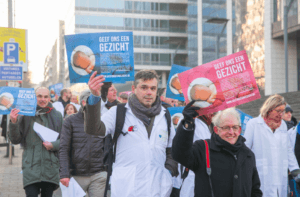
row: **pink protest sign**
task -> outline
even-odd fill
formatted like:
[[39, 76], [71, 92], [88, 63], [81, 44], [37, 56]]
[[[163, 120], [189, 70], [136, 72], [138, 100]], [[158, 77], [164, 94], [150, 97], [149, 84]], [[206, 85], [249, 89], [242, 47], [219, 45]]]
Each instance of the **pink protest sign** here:
[[198, 66], [190, 70], [178, 74], [184, 96], [186, 101], [196, 100], [194, 105], [203, 109], [199, 110], [199, 115], [201, 115], [215, 112], [246, 103], [260, 98], [260, 94], [245, 50], [235, 53], [203, 65]]

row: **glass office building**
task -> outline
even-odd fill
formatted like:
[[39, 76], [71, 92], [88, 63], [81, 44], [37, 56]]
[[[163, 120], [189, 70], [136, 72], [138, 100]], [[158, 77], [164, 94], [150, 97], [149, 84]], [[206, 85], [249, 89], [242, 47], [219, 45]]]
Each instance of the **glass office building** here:
[[135, 70], [146, 69], [155, 69], [162, 78], [162, 85], [164, 86], [166, 82], [168, 73], [173, 63], [179, 65], [186, 66], [188, 60], [187, 39], [188, 41], [187, 26], [188, 21], [187, 10], [187, 4], [185, 0], [172, 2], [167, 1], [165, 2], [161, 1], [159, 2], [150, 0], [148, 1], [104, 0], [73, 0], [76, 2], [70, 7], [75, 7], [74, 14], [69, 14], [70, 16], [66, 24], [66, 34], [77, 33], [105, 32], [124, 31], [132, 31], [134, 36], [134, 56]]

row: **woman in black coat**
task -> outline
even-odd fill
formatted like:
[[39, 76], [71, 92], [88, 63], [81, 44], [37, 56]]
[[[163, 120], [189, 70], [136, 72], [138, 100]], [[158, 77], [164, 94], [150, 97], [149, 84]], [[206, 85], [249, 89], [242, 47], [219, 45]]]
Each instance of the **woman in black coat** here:
[[246, 147], [244, 143], [245, 139], [240, 134], [240, 120], [238, 112], [232, 108], [220, 112], [214, 117], [213, 122], [215, 126], [211, 139], [207, 140], [209, 146], [211, 169], [211, 184], [207, 173], [205, 145], [203, 140], [198, 140], [193, 145], [194, 127], [194, 118], [197, 114], [198, 107], [191, 107], [193, 103], [192, 101], [183, 111], [184, 118], [177, 129], [176, 136], [174, 137], [172, 149], [172, 155], [174, 159], [191, 170], [193, 170], [195, 174], [195, 197], [205, 197], [214, 195], [214, 197], [261, 197], [262, 193], [260, 189], [260, 182], [256, 166], [255, 156], [251, 150]]

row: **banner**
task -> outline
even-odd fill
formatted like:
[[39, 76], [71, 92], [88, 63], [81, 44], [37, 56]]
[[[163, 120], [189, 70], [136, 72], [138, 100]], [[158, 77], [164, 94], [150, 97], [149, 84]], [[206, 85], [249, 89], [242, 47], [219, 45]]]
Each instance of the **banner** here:
[[173, 64], [170, 72], [168, 82], [167, 81], [166, 97], [176, 99], [182, 101], [184, 101], [184, 97], [182, 93], [182, 90], [180, 82], [179, 83], [178, 73], [180, 73], [188, 70], [192, 68], [188, 67], [186, 67]]
[[60, 93], [63, 88], [63, 83], [60, 83], [56, 84], [49, 86], [50, 96], [52, 98], [56, 97], [55, 96], [55, 95], [60, 96]]
[[167, 108], [169, 110], [171, 117], [171, 119], [175, 129], [177, 128], [177, 124], [178, 124], [180, 119], [183, 119], [182, 110], [183, 112], [184, 107], [171, 107]]
[[31, 116], [35, 116], [36, 109], [37, 103], [36, 96], [35, 92], [33, 88], [25, 88], [7, 87], [3, 87], [1, 88], [0, 89], [0, 114], [10, 114], [10, 111], [14, 108], [18, 109], [20, 110], [19, 114], [22, 115]]
[[28, 39], [27, 30], [23, 29], [0, 27], [0, 66], [20, 66], [22, 67], [24, 72], [28, 72]]
[[247, 122], [251, 119], [253, 118], [253, 117], [245, 113], [239, 109], [235, 109], [240, 113], [241, 123], [241, 135], [243, 135], [245, 131]]
[[194, 105], [203, 108], [199, 111], [199, 115], [201, 115], [215, 112], [246, 103], [260, 98], [260, 94], [245, 50], [236, 53], [197, 67], [179, 74], [178, 74], [182, 89], [186, 102], [193, 100], [197, 100]]
[[93, 33], [70, 35], [65, 35], [65, 41], [68, 60], [70, 83], [79, 83], [88, 82], [91, 74], [95, 71], [99, 74], [106, 76], [105, 82], [124, 83], [127, 81], [134, 81], [134, 64], [133, 41], [133, 32], [108, 32], [106, 33]]

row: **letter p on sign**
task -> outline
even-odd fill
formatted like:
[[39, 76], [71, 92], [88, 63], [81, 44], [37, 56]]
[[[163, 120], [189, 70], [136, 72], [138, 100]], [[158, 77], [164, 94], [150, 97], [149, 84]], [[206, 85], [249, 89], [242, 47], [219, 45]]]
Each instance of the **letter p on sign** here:
[[4, 63], [7, 64], [19, 64], [19, 43], [11, 42], [7, 42], [5, 43], [4, 44]]

